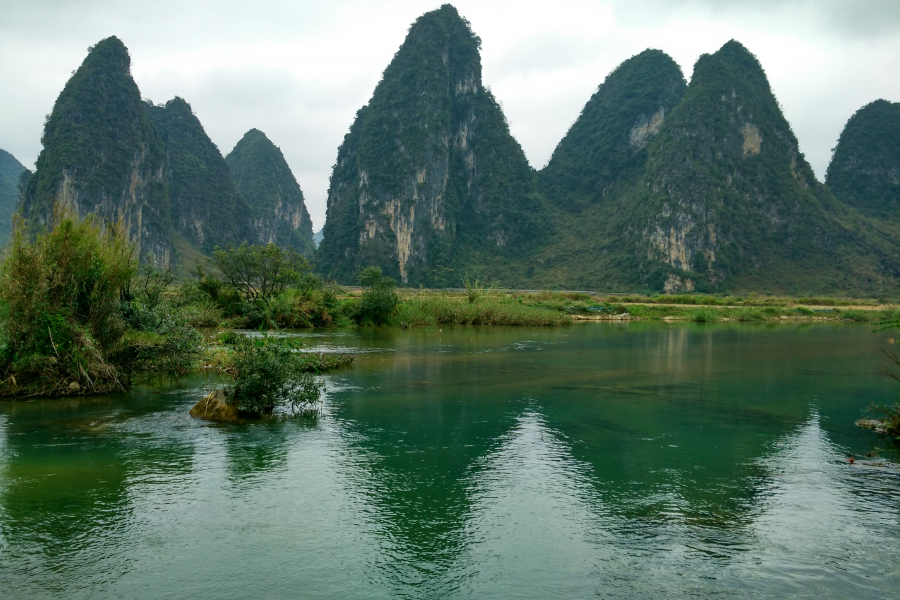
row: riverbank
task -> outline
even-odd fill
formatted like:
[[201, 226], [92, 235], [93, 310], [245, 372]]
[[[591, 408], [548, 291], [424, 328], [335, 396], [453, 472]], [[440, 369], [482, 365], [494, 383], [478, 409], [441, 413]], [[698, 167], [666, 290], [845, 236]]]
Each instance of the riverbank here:
[[[815, 297], [766, 297], [753, 294], [746, 297], [691, 295], [670, 296], [606, 295], [581, 292], [550, 292], [493, 291], [470, 303], [466, 292], [433, 290], [402, 290], [394, 325], [462, 324], [517, 325], [564, 325], [574, 321], [615, 321], [632, 320], [709, 322], [726, 321], [826, 321], [877, 322], [897, 318], [900, 314], [900, 305], [871, 299], [839, 299]], [[352, 297], [356, 292], [350, 289], [347, 294]]]

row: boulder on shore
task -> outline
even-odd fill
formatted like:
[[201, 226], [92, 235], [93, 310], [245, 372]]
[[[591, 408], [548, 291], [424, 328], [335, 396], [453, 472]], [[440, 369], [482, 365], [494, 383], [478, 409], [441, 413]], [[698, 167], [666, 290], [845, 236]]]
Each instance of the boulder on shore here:
[[218, 422], [239, 422], [244, 420], [239, 411], [234, 405], [227, 403], [225, 395], [223, 390], [214, 390], [197, 403], [189, 412], [192, 417]]

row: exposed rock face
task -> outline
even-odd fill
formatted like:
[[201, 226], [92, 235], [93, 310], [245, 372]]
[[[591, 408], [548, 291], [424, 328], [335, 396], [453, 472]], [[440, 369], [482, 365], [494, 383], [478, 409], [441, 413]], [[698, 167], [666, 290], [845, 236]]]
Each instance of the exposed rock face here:
[[283, 247], [292, 247], [305, 256], [311, 256], [315, 249], [311, 220], [304, 202], [303, 194], [280, 150], [258, 129], [250, 129], [226, 158], [234, 183], [247, 202], [252, 212], [251, 234], [257, 243], [266, 244], [271, 243]]
[[223, 390], [214, 390], [198, 402], [189, 412], [192, 417], [203, 419], [215, 422], [241, 422], [243, 418], [237, 408], [227, 402]]
[[685, 79], [678, 65], [666, 54], [658, 50], [647, 50], [622, 63], [607, 77], [584, 107], [580, 116], [557, 146], [547, 167], [540, 172], [541, 186], [554, 203], [570, 210], [599, 202], [617, 185], [642, 168], [646, 160], [645, 148], [658, 133], [668, 115], [683, 97], [686, 87]]
[[250, 238], [250, 209], [232, 181], [228, 166], [215, 144], [210, 140], [188, 103], [178, 96], [164, 105], [144, 104], [165, 147], [172, 222], [175, 231], [191, 243], [207, 252], [231, 242], [237, 244]]
[[26, 170], [24, 166], [9, 153], [0, 148], [0, 250], [8, 243], [12, 227], [12, 218], [17, 206], [18, 188], [20, 177]]
[[894, 220], [900, 217], [900, 104], [877, 100], [860, 109], [850, 118], [840, 137], [827, 172], [826, 183], [837, 197], [866, 215]]
[[330, 183], [324, 238], [316, 256], [320, 270], [350, 282], [360, 266], [379, 265], [388, 274], [406, 283], [441, 284], [442, 272], [477, 262], [479, 256], [509, 257], [532, 247], [546, 228], [541, 221], [541, 203], [534, 193], [533, 174], [518, 143], [512, 138], [501, 109], [489, 90], [482, 85], [478, 39], [452, 6], [446, 5], [416, 20], [367, 105], [361, 109], [340, 148]]
[[117, 37], [109, 37], [91, 48], [86, 59], [67, 83], [57, 100], [45, 126], [42, 142], [44, 147], [37, 161], [36, 170], [23, 191], [22, 212], [34, 228], [51, 225], [55, 204], [61, 204], [73, 209], [81, 216], [92, 212], [109, 221], [123, 220], [142, 257], [153, 256], [160, 264], [168, 264], [173, 251], [168, 236], [170, 213], [167, 193], [165, 154], [146, 112], [137, 87], [130, 74], [130, 57], [123, 43]]
[[782, 293], [823, 293], [840, 289], [868, 293], [896, 293], [900, 271], [898, 244], [887, 228], [872, 227], [816, 181], [754, 55], [732, 40], [714, 54], [700, 57], [686, 90], [678, 67], [660, 51], [647, 51], [621, 64], [598, 89], [539, 176], [543, 192], [562, 210], [554, 214], [559, 234], [520, 267], [524, 279], [504, 281], [505, 285], [678, 292], [736, 290], [776, 291]]
[[[691, 82], [682, 102], [672, 110], [650, 145], [639, 198], [646, 221], [639, 229], [638, 253], [643, 250], [647, 277], [670, 288], [669, 268], [679, 277], [691, 274], [701, 288], [716, 289], [756, 271], [774, 282], [777, 274], [786, 279], [806, 272], [832, 271], [841, 261], [840, 245], [854, 237], [836, 218], [843, 210], [814, 177], [754, 55], [733, 40], [712, 55], [702, 55], [697, 62]], [[666, 267], [650, 275], [657, 260]]]

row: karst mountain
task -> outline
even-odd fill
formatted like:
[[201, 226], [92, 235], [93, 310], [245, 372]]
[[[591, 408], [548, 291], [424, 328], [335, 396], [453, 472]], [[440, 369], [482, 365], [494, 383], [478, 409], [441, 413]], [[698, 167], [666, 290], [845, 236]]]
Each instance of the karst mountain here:
[[482, 82], [479, 39], [451, 5], [446, 5], [417, 19], [366, 105], [360, 109], [338, 152], [328, 194], [324, 238], [315, 258], [321, 271], [351, 282], [360, 266], [376, 265], [405, 284], [458, 285], [464, 269], [474, 265], [506, 264], [539, 244], [545, 232], [544, 207], [537, 193], [533, 172], [508, 126], [498, 102]]
[[251, 129], [242, 138], [226, 158], [234, 183], [249, 205], [251, 212], [251, 234], [262, 244], [272, 243], [282, 247], [291, 247], [306, 256], [311, 256], [315, 250], [311, 220], [305, 204], [303, 194], [279, 148], [272, 143], [264, 133], [256, 129]]
[[[280, 152], [251, 148], [243, 168], [236, 159], [235, 175], [187, 102], [179, 96], [160, 106], [143, 100], [131, 74], [129, 53], [121, 40], [112, 36], [96, 44], [60, 94], [45, 126], [42, 152], [20, 198], [20, 211], [33, 229], [52, 225], [55, 206], [68, 207], [82, 216], [92, 213], [109, 222], [123, 221], [142, 258], [163, 265], [191, 265], [218, 246], [243, 243], [273, 243], [304, 248], [310, 253], [306, 239], [313, 235], [301, 193]], [[276, 197], [279, 186], [287, 190], [282, 200]], [[239, 190], [245, 185], [249, 199]], [[263, 135], [254, 129], [248, 136]]]
[[173, 254], [169, 233], [170, 216], [165, 149], [157, 135], [130, 71], [131, 60], [125, 45], [115, 36], [99, 42], [89, 50], [88, 56], [66, 84], [46, 122], [42, 139], [43, 149], [36, 162], [36, 170], [23, 192], [21, 213], [34, 226], [52, 226], [55, 205], [63, 206], [83, 216], [92, 213], [113, 222], [121, 219], [135, 243], [142, 258], [151, 257], [162, 263], [169, 263]]
[[688, 82], [675, 60], [659, 50], [647, 50], [625, 61], [602, 81], [541, 171], [533, 170], [510, 130], [500, 105], [482, 79], [479, 39], [453, 6], [445, 5], [416, 19], [367, 103], [357, 113], [338, 150], [328, 189], [326, 220], [318, 250], [302, 190], [278, 147], [263, 132], [251, 128], [225, 158], [212, 141], [188, 102], [178, 96], [161, 106], [143, 100], [130, 72], [131, 59], [123, 43], [113, 36], [97, 43], [67, 83], [47, 120], [34, 174], [0, 151], [0, 242], [9, 234], [10, 213], [16, 201], [31, 230], [52, 225], [55, 206], [124, 223], [143, 259], [186, 268], [220, 245], [271, 242], [311, 257], [318, 272], [350, 285], [362, 267], [376, 265], [406, 286], [459, 287], [467, 274], [510, 287], [657, 292], [702, 291], [709, 292], [838, 293], [892, 296], [900, 287], [900, 106], [880, 99], [862, 108], [846, 123], [823, 184], [817, 181], [773, 93], [761, 64], [747, 48], [733, 40], [697, 60]]
[[826, 175], [826, 184], [840, 200], [852, 206], [865, 215], [900, 222], [900, 103], [878, 100], [861, 108], [851, 117], [841, 134]]
[[11, 154], [0, 148], [0, 249], [7, 244], [12, 228], [12, 219], [17, 206], [18, 190], [21, 176], [27, 169]]

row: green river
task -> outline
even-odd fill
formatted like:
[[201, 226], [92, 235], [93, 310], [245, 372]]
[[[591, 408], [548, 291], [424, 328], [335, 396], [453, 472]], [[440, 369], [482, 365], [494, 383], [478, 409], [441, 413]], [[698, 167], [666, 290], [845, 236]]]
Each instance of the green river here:
[[[297, 332], [306, 348], [356, 353], [353, 366], [328, 376], [323, 418], [313, 421], [280, 417], [245, 425], [218, 426], [192, 419], [187, 412], [203, 394], [207, 379], [137, 388], [130, 395], [0, 403], [0, 598], [438, 598], [735, 597], [897, 598], [900, 594], [900, 471], [866, 464], [865, 454], [890, 443], [853, 425], [871, 401], [892, 402], [900, 386], [877, 373], [888, 332], [873, 334], [866, 325], [591, 323], [561, 329], [462, 327]], [[896, 449], [876, 455], [898, 462]]]

